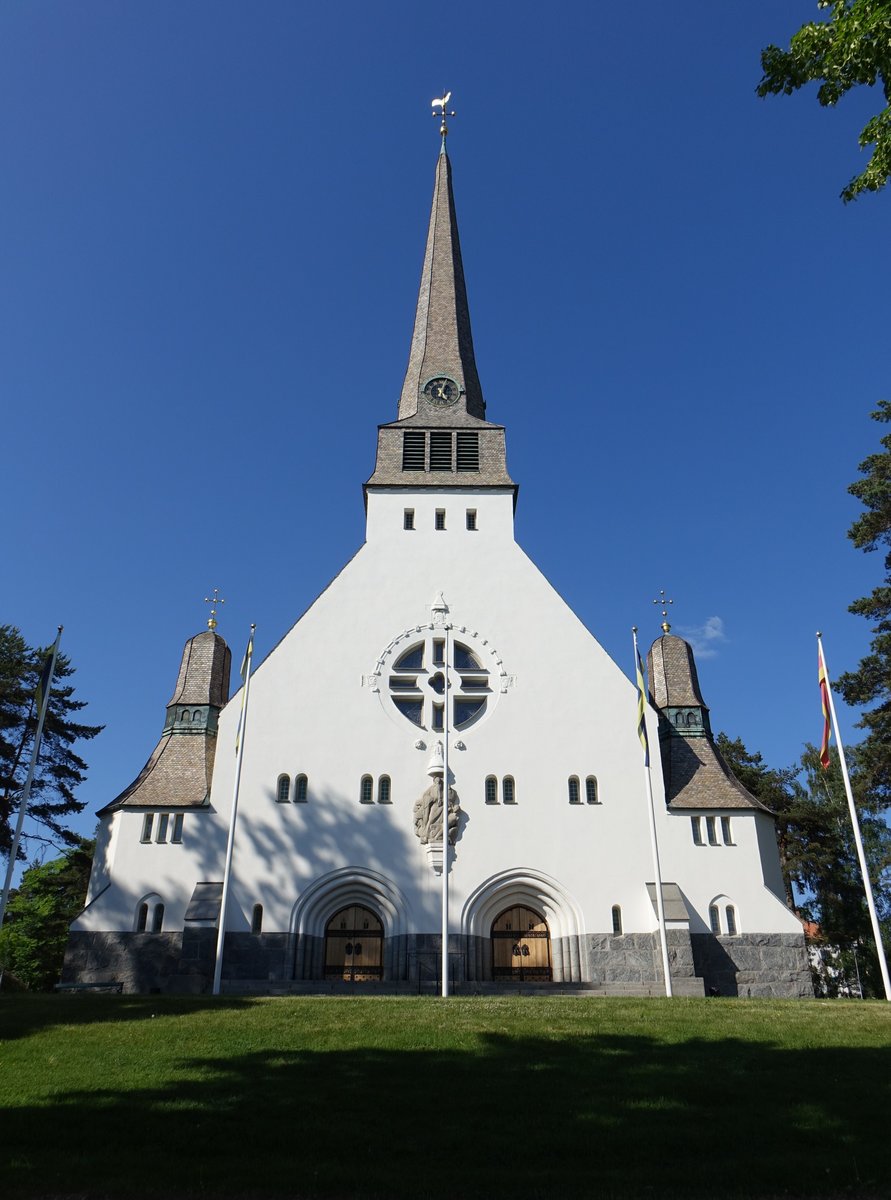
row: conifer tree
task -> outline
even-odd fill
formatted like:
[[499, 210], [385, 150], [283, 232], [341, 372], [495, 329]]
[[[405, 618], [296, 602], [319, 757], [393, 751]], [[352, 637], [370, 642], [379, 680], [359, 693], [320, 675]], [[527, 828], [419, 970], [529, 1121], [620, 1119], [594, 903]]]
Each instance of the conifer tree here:
[[[64, 825], [65, 818], [82, 810], [84, 806], [75, 796], [75, 788], [85, 780], [87, 765], [73, 750], [75, 742], [93, 739], [103, 727], [82, 724], [73, 719], [87, 702], [75, 699], [73, 686], [64, 682], [75, 673], [69, 659], [61, 652], [57, 658], [38, 762], [32, 785], [28, 815], [42, 826], [46, 834], [36, 835], [37, 839], [65, 845], [76, 844], [77, 838]], [[8, 856], [12, 842], [11, 830], [26, 777], [37, 724], [35, 693], [40, 672], [49, 649], [29, 647], [17, 627], [0, 625], [0, 853]]]
[[[860, 500], [866, 510], [852, 525], [848, 535], [857, 547], [867, 552], [885, 549], [884, 578], [870, 595], [857, 599], [849, 609], [873, 622], [871, 652], [861, 660], [858, 669], [840, 676], [837, 686], [846, 702], [855, 707], [873, 706], [863, 713], [858, 726], [866, 731], [866, 736], [856, 749], [856, 759], [861, 785], [869, 791], [872, 804], [888, 807], [891, 803], [891, 433], [881, 439], [882, 451], [866, 458], [859, 466], [863, 478], [851, 485], [849, 491]], [[883, 424], [891, 421], [891, 402], [882, 400], [872, 417]]]

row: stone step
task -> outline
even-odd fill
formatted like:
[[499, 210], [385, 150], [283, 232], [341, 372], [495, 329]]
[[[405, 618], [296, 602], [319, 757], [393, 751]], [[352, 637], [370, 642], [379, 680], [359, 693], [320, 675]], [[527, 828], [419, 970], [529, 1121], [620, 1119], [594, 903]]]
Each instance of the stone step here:
[[[262, 995], [275, 996], [298, 995], [381, 996], [406, 995], [440, 995], [440, 985], [430, 982], [393, 981], [353, 983], [322, 981], [223, 980], [222, 990], [225, 995]], [[665, 993], [661, 980], [634, 983], [624, 982], [532, 983], [456, 982], [451, 985], [451, 994], [459, 996], [518, 996], [547, 998], [557, 996], [596, 997], [662, 997]], [[695, 978], [683, 978], [673, 982], [673, 995], [700, 997], [704, 996], [703, 980]]]

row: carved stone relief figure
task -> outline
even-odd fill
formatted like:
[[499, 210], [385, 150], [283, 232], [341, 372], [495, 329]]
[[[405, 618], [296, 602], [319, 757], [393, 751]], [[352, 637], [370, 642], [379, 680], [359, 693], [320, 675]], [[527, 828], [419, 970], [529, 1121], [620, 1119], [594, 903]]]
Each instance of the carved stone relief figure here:
[[[422, 845], [442, 842], [443, 785], [441, 776], [436, 778], [415, 803], [413, 811], [415, 831]], [[454, 844], [460, 817], [460, 805], [455, 789], [449, 786], [448, 797], [448, 831], [450, 844]]]

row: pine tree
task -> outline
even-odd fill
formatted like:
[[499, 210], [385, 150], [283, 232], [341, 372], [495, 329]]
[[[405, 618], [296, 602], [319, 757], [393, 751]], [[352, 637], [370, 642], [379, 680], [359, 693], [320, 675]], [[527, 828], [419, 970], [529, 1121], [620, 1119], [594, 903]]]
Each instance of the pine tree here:
[[[858, 707], [873, 705], [861, 718], [858, 726], [866, 730], [866, 737], [856, 749], [855, 756], [862, 785], [870, 791], [872, 804], [891, 805], [891, 433], [880, 439], [884, 451], [869, 456], [859, 465], [863, 478], [851, 485], [849, 491], [860, 500], [866, 510], [852, 525], [848, 535], [857, 547], [867, 552], [885, 548], [884, 580], [870, 595], [856, 600], [849, 610], [874, 622], [870, 654], [862, 659], [857, 670], [842, 675], [836, 685], [848, 704]], [[872, 417], [883, 424], [891, 421], [891, 401], [881, 401]]]
[[[94, 738], [103, 727], [80, 724], [71, 718], [87, 703], [74, 698], [74, 687], [64, 682], [73, 675], [74, 669], [65, 655], [60, 653], [57, 659], [38, 762], [33, 781], [28, 816], [42, 825], [47, 834], [36, 837], [53, 844], [74, 845], [78, 839], [64, 825], [64, 818], [82, 810], [84, 805], [76, 799], [75, 788], [85, 780], [87, 765], [73, 750], [74, 743]], [[12, 840], [11, 828], [27, 774], [37, 723], [35, 692], [40, 672], [49, 649], [29, 647], [16, 627], [0, 625], [0, 853], [9, 854]]]

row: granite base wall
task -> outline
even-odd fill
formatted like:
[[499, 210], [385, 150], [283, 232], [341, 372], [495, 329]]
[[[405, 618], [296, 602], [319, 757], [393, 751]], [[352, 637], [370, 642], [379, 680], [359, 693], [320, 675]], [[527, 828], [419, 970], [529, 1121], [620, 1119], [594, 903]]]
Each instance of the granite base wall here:
[[754, 933], [729, 937], [701, 934], [691, 935], [696, 973], [703, 978], [707, 994], [729, 996], [783, 998], [814, 998], [813, 984], [803, 934], [765, 934]]
[[[207, 992], [212, 984], [216, 946], [216, 929], [204, 928], [159, 934], [108, 932], [71, 934], [65, 958], [62, 983], [121, 983], [125, 992]], [[803, 936], [791, 934], [749, 934], [731, 938], [668, 930], [670, 968], [674, 981], [702, 979], [707, 995], [792, 998], [812, 997], [813, 989]], [[646, 984], [662, 980], [662, 964], [658, 933], [591, 934], [553, 939], [551, 948], [553, 982], [610, 985]], [[224, 942], [223, 979], [229, 981], [315, 981], [324, 979], [324, 938], [276, 933], [228, 933]], [[402, 935], [384, 940], [384, 981], [426, 984], [440, 981], [442, 940], [438, 934]], [[493, 981], [491, 943], [488, 938], [453, 934], [449, 941], [449, 974], [454, 983]]]

